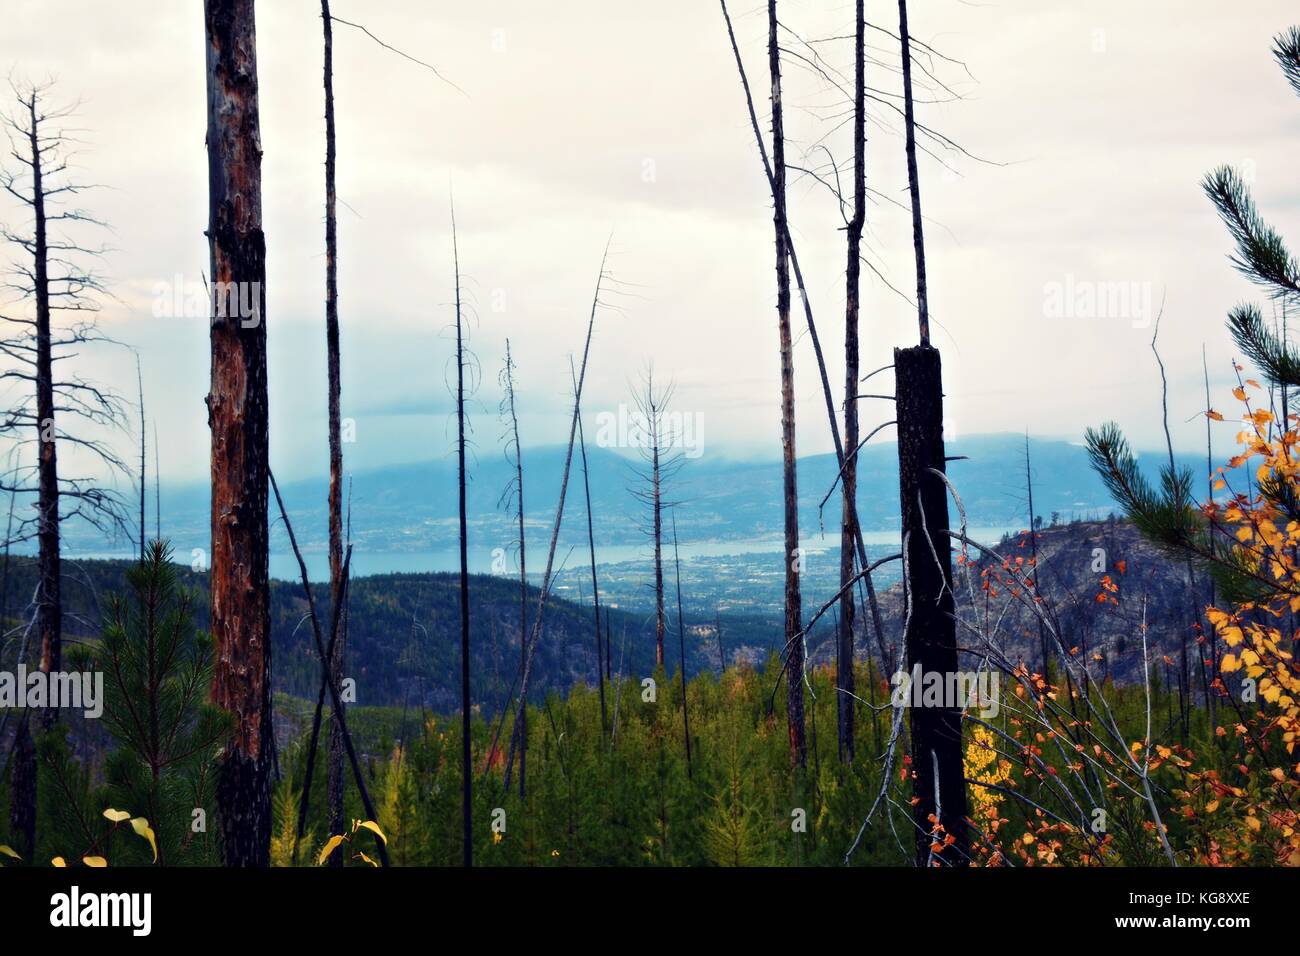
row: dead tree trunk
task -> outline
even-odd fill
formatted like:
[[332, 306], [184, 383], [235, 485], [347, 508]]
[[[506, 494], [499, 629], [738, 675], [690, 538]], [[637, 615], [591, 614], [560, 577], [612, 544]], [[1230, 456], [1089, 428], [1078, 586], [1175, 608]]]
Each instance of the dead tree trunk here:
[[845, 353], [844, 440], [850, 455], [843, 460], [840, 560], [840, 587], [844, 590], [839, 618], [839, 646], [837, 677], [840, 752], [845, 763], [852, 763], [855, 751], [854, 598], [852, 589], [846, 587], [854, 576], [857, 532], [856, 485], [858, 435], [859, 431], [857, 403], [859, 371], [859, 342], [858, 337], [861, 258], [860, 246], [865, 220], [865, 118], [866, 100], [865, 77], [865, 29], [864, 0], [856, 0], [854, 135], [854, 205], [847, 231]]
[[[211, 434], [211, 630], [217, 651], [211, 698], [235, 718], [235, 731], [220, 759], [217, 794], [225, 864], [232, 866], [268, 866], [271, 825], [270, 772], [273, 748], [268, 570], [268, 422], [265, 311], [265, 238], [262, 230], [261, 167], [254, 0], [205, 0], [210, 273], [212, 279], [211, 386], [207, 401]], [[254, 315], [244, 316], [230, 305], [241, 301], [253, 303]]]
[[459, 590], [461, 641], [462, 753], [462, 791], [463, 867], [472, 867], [472, 719], [470, 681], [470, 622], [467, 545], [466, 462], [463, 328], [457, 239], [453, 207], [452, 214], [452, 228], [455, 283], [457, 385], [456, 399], [457, 411], [457, 426], [459, 549], [460, 572]]
[[601, 714], [602, 734], [608, 730], [607, 711], [605, 692], [602, 636], [601, 627], [599, 591], [594, 540], [594, 524], [591, 500], [588, 465], [580, 410], [579, 412], [578, 431], [583, 473], [593, 597], [593, 615], [597, 655], [596, 666], [596, 681], [598, 686]]
[[643, 388], [633, 395], [640, 421], [638, 452], [644, 463], [640, 484], [633, 491], [634, 497], [648, 509], [649, 523], [644, 530], [650, 537], [653, 549], [656, 651], [655, 668], [666, 667], [665, 644], [668, 624], [663, 556], [663, 511], [668, 504], [664, 498], [665, 487], [681, 467], [684, 461], [680, 448], [675, 447], [681, 438], [665, 420], [665, 409], [672, 397], [673, 384], [661, 389], [656, 389], [653, 365], [647, 368], [643, 378]]
[[[37, 601], [37, 629], [41, 642], [40, 669], [46, 673], [58, 671], [61, 660], [61, 627], [62, 623], [59, 503], [52, 346], [50, 288], [48, 269], [47, 217], [37, 99], [34, 94], [28, 101], [30, 112], [30, 146], [32, 159], [34, 234], [34, 285], [36, 305], [36, 378], [35, 385], [39, 455], [38, 468], [38, 563], [39, 593]], [[42, 715], [42, 727], [52, 727], [57, 717], [57, 709], [47, 708]]]
[[536, 616], [532, 624], [520, 677], [519, 707], [512, 730], [505, 768], [504, 787], [508, 789], [510, 784], [514, 758], [519, 743], [520, 721], [525, 705], [531, 671], [532, 656], [540, 636], [546, 604], [553, 579], [554, 560], [563, 519], [582, 392], [584, 385], [596, 313], [600, 303], [601, 288], [605, 279], [609, 244], [607, 243], [602, 259], [585, 337], [582, 360], [579, 365], [574, 411], [572, 416], [558, 503], [549, 545]]
[[801, 617], [800, 565], [795, 433], [793, 365], [790, 317], [790, 285], [786, 211], [786, 175], [781, 94], [780, 54], [776, 0], [768, 0], [769, 38], [768, 47], [772, 97], [774, 227], [775, 231], [778, 318], [781, 366], [781, 397], [785, 579], [784, 594], [785, 608], [784, 627], [787, 661], [787, 715], [791, 763], [802, 769], [806, 764], [806, 746], [803, 701], [803, 678], [804, 656]]
[[723, 635], [720, 615], [715, 606], [715, 636], [718, 647], [719, 659], [719, 675], [724, 674], [726, 669], [724, 645], [723, 642]]
[[140, 483], [139, 508], [139, 538], [140, 562], [144, 564], [146, 557], [146, 486], [146, 418], [141, 367], [138, 352], [136, 358], [139, 406], [140, 412], [140, 465], [139, 469]]
[[[656, 413], [651, 420], [651, 443], [652, 465], [651, 483], [656, 615], [656, 668], [665, 666], [665, 642], [666, 620], [662, 555], [662, 494], [659, 439], [657, 426], [658, 418]], [[653, 394], [648, 394], [653, 409]]]
[[689, 724], [687, 689], [687, 672], [684, 639], [684, 623], [681, 593], [680, 570], [680, 562], [674, 510], [672, 518], [672, 526], [675, 568], [675, 581], [682, 693], [681, 698], [683, 717], [683, 728], [688, 775], [688, 779], [693, 776], [692, 765], [692, 748]]
[[[944, 445], [942, 376], [939, 352], [930, 346], [925, 261], [915, 139], [915, 127], [906, 0], [899, 0], [900, 40], [905, 104], [906, 148], [913, 226], [920, 346], [895, 350], [896, 401], [906, 603], [905, 648], [909, 676], [941, 680], [946, 688], [958, 667], [949, 527]], [[911, 707], [913, 810], [918, 865], [966, 865], [969, 855], [960, 701], [944, 700], [941, 706]]]
[[[513, 377], [513, 362], [508, 338], [506, 344], [506, 362], [504, 381], [513, 437], [516, 475], [515, 484], [519, 544], [520, 644], [520, 673], [522, 674], [526, 659], [528, 630], [527, 623], [527, 597], [526, 546], [524, 512], [524, 495], [521, 446], [519, 436]], [[519, 792], [521, 800], [525, 795], [527, 737], [526, 701], [520, 699]]]
[[[804, 309], [805, 317], [818, 366], [832, 439], [835, 447], [838, 467], [843, 468], [845, 456], [854, 454], [856, 449], [845, 449], [838, 428], [832, 391], [813, 317], [810, 302], [803, 280], [796, 249], [789, 231], [787, 222], [786, 241], [790, 260]], [[776, 186], [772, 169], [760, 129], [747, 76], [725, 0], [719, 0], [734, 56], [759, 154], [770, 189], [775, 193]], [[885, 643], [882, 621], [872, 576], [866, 573], [862, 578], [866, 593], [866, 603], [870, 613], [880, 655], [888, 670], [892, 670], [893, 650]], [[855, 517], [856, 546], [860, 567], [869, 567], [865, 544]]]
[[[1029, 445], [1029, 438], [1026, 432], [1025, 441], [1025, 455], [1026, 485], [1029, 515], [1029, 529], [1031, 550], [1032, 576], [1028, 579], [1032, 589], [1032, 599], [1039, 600], [1039, 590], [1037, 543], [1037, 529], [1035, 525], [1035, 512], [1033, 500]], [[1037, 619], [1040, 647], [1041, 672], [1045, 681], [1047, 678], [1050, 653], [1047, 632], [1043, 621], [1041, 617]]]
[[[11, 450], [35, 443], [35, 463], [11, 467], [0, 483], [11, 494], [35, 495], [35, 515], [21, 521], [20, 538], [37, 537], [37, 583], [30, 631], [38, 637], [37, 667], [48, 674], [61, 668], [62, 640], [60, 504], [71, 499], [75, 510], [105, 531], [110, 525], [131, 535], [126, 509], [116, 491], [83, 478], [59, 478], [58, 443], [67, 439], [81, 452], [88, 452], [111, 472], [129, 473], [123, 461], [97, 438], [69, 434], [68, 421], [124, 426], [124, 411], [114, 392], [74, 377], [56, 379], [54, 362], [69, 355], [67, 348], [87, 342], [106, 341], [94, 326], [95, 294], [104, 291], [97, 275], [78, 261], [80, 255], [100, 255], [104, 250], [85, 246], [68, 230], [79, 223], [104, 226], [87, 212], [62, 203], [92, 187], [69, 178], [68, 148], [73, 141], [71, 131], [58, 125], [73, 109], [49, 106], [45, 96], [51, 85], [13, 84], [18, 110], [0, 116], [10, 147], [0, 168], [0, 187], [32, 213], [30, 231], [0, 224], [0, 241], [19, 247], [22, 264], [16, 264], [6, 286], [20, 299], [33, 301], [32, 315], [0, 315], [4, 328], [15, 332], [0, 339], [0, 348], [15, 367], [6, 368], [5, 379], [30, 384], [32, 392], [6, 411], [0, 433], [11, 440]], [[50, 729], [58, 719], [58, 708], [48, 707], [22, 715], [17, 730], [10, 810], [11, 830], [30, 858], [36, 825], [37, 781], [32, 721], [38, 731]], [[74, 326], [55, 329], [54, 316], [73, 311], [81, 318]]]
[[[321, 0], [324, 46], [323, 83], [324, 87], [326, 147], [325, 166], [325, 216], [326, 270], [325, 305], [328, 393], [328, 432], [330, 477], [328, 495], [328, 544], [331, 604], [340, 600], [343, 545], [342, 520], [342, 466], [340, 404], [340, 345], [337, 292], [336, 151], [332, 58], [332, 23], [328, 0]], [[344, 832], [344, 748], [338, 720], [331, 719], [327, 774], [327, 800], [331, 834]], [[334, 648], [331, 670], [340, 680], [344, 672], [346, 633], [341, 632]], [[330, 866], [343, 866], [343, 853], [337, 850], [330, 858]]]
[[[958, 668], [952, 584], [947, 488], [940, 476], [945, 470], [941, 368], [939, 352], [927, 346], [895, 350], [902, 526], [906, 572], [904, 581], [906, 608], [905, 646], [908, 674], [942, 677], [945, 687]], [[910, 709], [918, 866], [931, 862], [931, 843], [951, 834], [956, 843], [933, 858], [948, 865], [965, 864], [968, 845], [960, 702], [945, 701], [945, 706], [914, 706]], [[938, 831], [930, 818], [941, 806]]]
[[901, 57], [904, 90], [905, 146], [911, 208], [916, 272], [917, 303], [921, 346], [928, 346], [930, 338], [927, 286], [922, 218], [916, 149], [914, 107], [911, 67], [910, 38], [908, 27], [906, 0], [899, 0], [900, 37]]
[[[38, 451], [37, 473], [38, 583], [34, 625], [40, 641], [39, 669], [46, 674], [59, 670], [61, 657], [61, 602], [59, 492], [56, 439], [47, 225], [46, 194], [40, 128], [42, 117], [37, 108], [38, 98], [34, 90], [26, 103], [29, 113], [28, 132], [32, 181], [31, 203], [34, 223], [32, 288], [35, 300], [35, 423]], [[11, 829], [21, 839], [27, 859], [34, 853], [37, 809], [37, 778], [35, 750], [29, 722], [25, 714], [17, 730], [10, 814]], [[49, 707], [40, 712], [40, 728], [50, 729], [57, 719], [57, 708]]]

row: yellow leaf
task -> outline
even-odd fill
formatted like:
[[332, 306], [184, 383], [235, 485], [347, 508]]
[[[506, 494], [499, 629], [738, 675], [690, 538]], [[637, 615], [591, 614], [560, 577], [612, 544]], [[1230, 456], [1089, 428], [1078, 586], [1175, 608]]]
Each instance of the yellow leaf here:
[[1219, 800], [1214, 800], [1216, 801], [1212, 801], [1205, 806], [1205, 811], [1208, 813], [1212, 813], [1216, 811], [1219, 805]]
[[376, 822], [367, 820], [358, 823], [358, 827], [370, 830], [376, 834], [381, 841], [386, 845], [386, 837]]
[[334, 835], [329, 838], [319, 855], [318, 860], [318, 867], [324, 864], [335, 849], [343, 842], [344, 838], [342, 835]]
[[51, 865], [56, 868], [66, 868], [66, 862], [62, 856], [56, 856], [51, 861]]
[[1240, 663], [1233, 654], [1229, 653], [1223, 656], [1220, 663], [1220, 669], [1222, 672], [1229, 673], [1240, 669]]
[[140, 817], [131, 819], [131, 824], [134, 831], [137, 835], [147, 839], [150, 844], [153, 851], [153, 862], [157, 863], [158, 855], [157, 845], [154, 832], [150, 827], [146, 818]]
[[81, 861], [88, 867], [97, 868], [103, 868], [108, 866], [106, 859], [100, 856], [84, 856]]
[[6, 845], [0, 845], [0, 854], [16, 859], [21, 860], [21, 856], [8, 846]]
[[130, 813], [110, 808], [103, 811], [103, 816], [114, 823], [120, 823], [130, 819]]
[[1286, 779], [1286, 773], [1280, 768], [1275, 767], [1270, 772], [1271, 777], [1279, 782], [1284, 782]]
[[360, 859], [372, 866], [377, 868], [380, 865], [374, 861], [370, 858], [363, 852], [358, 852], [357, 855]]

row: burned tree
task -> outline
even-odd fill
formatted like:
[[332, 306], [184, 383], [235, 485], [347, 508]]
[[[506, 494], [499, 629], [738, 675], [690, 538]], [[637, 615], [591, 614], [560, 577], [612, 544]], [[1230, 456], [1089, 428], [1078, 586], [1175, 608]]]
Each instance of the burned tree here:
[[[515, 752], [519, 745], [523, 716], [526, 710], [526, 702], [534, 652], [540, 636], [546, 605], [553, 582], [554, 561], [562, 525], [584, 384], [597, 311], [601, 303], [602, 288], [610, 278], [607, 269], [609, 241], [603, 253], [585, 334], [582, 357], [579, 363], [574, 405], [559, 495], [536, 612], [527, 641], [520, 677], [518, 699], [519, 703], [511, 733], [505, 768], [504, 785], [508, 790], [510, 784]], [[494, 750], [498, 741], [494, 738], [490, 750]], [[498, 737], [501, 727], [499, 723], [497, 730]]]
[[462, 770], [463, 867], [472, 867], [472, 800], [471, 731], [472, 721], [470, 675], [470, 628], [468, 559], [467, 542], [465, 372], [464, 330], [458, 248], [454, 208], [451, 212], [455, 293], [456, 333], [456, 380], [459, 564], [459, 603], [461, 638]]
[[768, 47], [772, 108], [772, 184], [776, 256], [777, 306], [780, 353], [785, 585], [784, 590], [784, 627], [787, 680], [787, 718], [792, 764], [802, 768], [807, 764], [802, 683], [804, 663], [800, 574], [801, 557], [799, 539], [795, 431], [793, 352], [790, 318], [791, 303], [787, 225], [785, 143], [781, 94], [781, 71], [776, 0], [768, 0], [769, 39]]
[[858, 525], [856, 502], [857, 478], [859, 351], [859, 314], [861, 267], [861, 243], [865, 220], [866, 185], [865, 154], [866, 137], [865, 28], [864, 0], [856, 0], [855, 39], [853, 210], [847, 229], [845, 352], [844, 442], [851, 454], [842, 457], [842, 505], [840, 559], [840, 587], [844, 589], [839, 616], [839, 640], [836, 669], [840, 754], [845, 762], [852, 763], [855, 752], [854, 597], [851, 589], [845, 589], [854, 576]]
[[[605, 690], [600, 597], [594, 536], [594, 521], [590, 489], [589, 472], [581, 414], [579, 410], [578, 423], [579, 446], [582, 464], [593, 599], [593, 619], [596, 650], [596, 678], [600, 701], [602, 733], [607, 730], [608, 720]], [[576, 393], [576, 376], [571, 363], [571, 374], [575, 374], [574, 385]]]
[[[333, 39], [329, 0], [321, 0], [324, 51], [323, 84], [324, 88], [326, 149], [325, 156], [325, 314], [327, 357], [327, 398], [329, 461], [328, 518], [328, 552], [330, 571], [330, 599], [332, 605], [340, 601], [343, 546], [342, 515], [342, 489], [343, 471], [340, 410], [340, 347], [337, 277], [336, 159], [333, 78]], [[344, 793], [343, 744], [339, 720], [331, 719], [327, 774], [327, 799], [331, 833], [343, 832], [344, 821], [343, 802]], [[341, 677], [344, 672], [347, 631], [343, 629], [334, 647], [330, 670]], [[343, 852], [337, 851], [330, 856], [331, 866], [343, 866]]]
[[[90, 265], [103, 251], [77, 239], [78, 227], [103, 225], [86, 211], [66, 204], [93, 186], [70, 179], [69, 157], [77, 143], [64, 124], [76, 107], [47, 107], [50, 84], [10, 84], [17, 107], [0, 117], [14, 165], [0, 169], [0, 185], [29, 213], [29, 224], [0, 227], [0, 238], [19, 251], [12, 272], [3, 284], [15, 299], [13, 313], [0, 315], [6, 330], [0, 349], [11, 365], [0, 376], [12, 398], [0, 422], [0, 435], [9, 440], [12, 466], [0, 482], [0, 489], [14, 496], [35, 497], [35, 515], [11, 526], [5, 545], [37, 539], [37, 580], [28, 632], [37, 635], [40, 671], [50, 673], [59, 670], [62, 654], [62, 610], [60, 558], [60, 525], [72, 518], [84, 519], [105, 532], [129, 532], [124, 501], [94, 478], [59, 473], [59, 449], [67, 449], [75, 470], [97, 468], [126, 475], [129, 470], [102, 438], [103, 430], [124, 424], [124, 406], [116, 394], [70, 373], [56, 374], [56, 363], [73, 357], [68, 349], [92, 343], [109, 343], [94, 321], [104, 286]], [[15, 734], [10, 829], [30, 854], [36, 834], [36, 766], [29, 712], [24, 712]], [[41, 729], [49, 729], [58, 717], [55, 708], [47, 708], [38, 715]], [[77, 425], [88, 426], [86, 433], [77, 434]]]
[[[920, 345], [894, 351], [906, 618], [904, 637], [908, 674], [950, 676], [958, 670], [952, 582], [952, 563], [945, 462], [942, 378], [940, 353], [930, 345], [925, 263], [916, 151], [910, 46], [906, 0], [899, 0], [900, 37], [906, 129], [905, 141], [912, 214]], [[942, 705], [911, 708], [913, 811], [917, 865], [964, 865], [968, 860], [968, 835], [960, 702], [945, 700]]]
[[634, 434], [628, 435], [644, 463], [639, 483], [631, 492], [647, 511], [647, 522], [642, 531], [650, 538], [653, 549], [656, 655], [656, 667], [665, 666], [665, 638], [667, 627], [663, 562], [663, 509], [671, 504], [664, 500], [664, 487], [679, 471], [684, 459], [679, 446], [681, 438], [665, 412], [673, 392], [672, 383], [662, 389], [655, 387], [653, 366], [644, 373], [641, 389], [633, 396], [637, 414]]
[[[524, 493], [521, 444], [519, 439], [518, 418], [515, 402], [514, 368], [509, 339], [506, 339], [506, 360], [499, 378], [504, 394], [501, 406], [502, 415], [509, 414], [510, 431], [506, 439], [506, 455], [513, 453], [514, 479], [503, 494], [503, 501], [514, 498], [518, 531], [520, 641], [520, 674], [525, 666], [528, 629], [527, 598], [526, 545], [524, 509]], [[527, 737], [526, 702], [521, 700], [519, 756], [519, 791], [521, 798], [525, 796]]]
[[[212, 279], [211, 324], [211, 384], [207, 402], [211, 441], [211, 533], [210, 626], [216, 649], [212, 701], [235, 717], [235, 731], [220, 759], [217, 796], [225, 864], [235, 866], [268, 866], [271, 823], [270, 774], [273, 750], [268, 565], [268, 419], [265, 311], [265, 238], [262, 230], [261, 165], [254, 0], [205, 0], [210, 275]], [[235, 297], [252, 305], [251, 316], [229, 306]]]
[[692, 777], [692, 749], [689, 720], [687, 692], [687, 673], [680, 571], [680, 558], [676, 525], [676, 508], [672, 512], [672, 528], [674, 556], [675, 583], [681, 676], [681, 699], [683, 719], [683, 729], [688, 778]]

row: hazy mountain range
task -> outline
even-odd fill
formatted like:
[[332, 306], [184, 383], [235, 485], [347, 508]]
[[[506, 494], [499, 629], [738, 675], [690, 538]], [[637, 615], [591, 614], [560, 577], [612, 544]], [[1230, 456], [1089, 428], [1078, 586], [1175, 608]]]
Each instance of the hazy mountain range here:
[[[355, 473], [350, 480], [351, 524], [359, 575], [367, 572], [363, 556], [387, 555], [383, 570], [402, 570], [403, 555], [411, 556], [413, 569], [451, 569], [428, 561], [431, 553], [450, 553], [456, 542], [456, 465], [452, 457]], [[779, 540], [782, 532], [780, 461], [738, 461], [707, 454], [685, 462], [665, 488], [665, 499], [676, 503], [677, 531], [684, 548], [704, 541], [747, 543]], [[962, 436], [948, 443], [949, 473], [960, 495], [971, 527], [1014, 530], [1028, 526], [1024, 436], [1012, 434]], [[1028, 447], [1035, 511], [1044, 520], [1106, 516], [1115, 506], [1080, 444], [1030, 437]], [[595, 533], [602, 561], [614, 561], [646, 541], [644, 514], [633, 494], [642, 464], [635, 451], [588, 447], [587, 456]], [[471, 566], [483, 571], [504, 552], [513, 557], [516, 534], [509, 505], [502, 499], [515, 471], [500, 450], [485, 448], [470, 463], [469, 497]], [[562, 445], [524, 449], [525, 500], [532, 568], [538, 570], [548, 541], [566, 453]], [[859, 454], [859, 504], [862, 526], [867, 533], [898, 530], [897, 446], [892, 442], [872, 443]], [[162, 487], [163, 535], [173, 541], [179, 559], [208, 545], [208, 488], [200, 484], [168, 487]], [[839, 518], [839, 494], [832, 494], [821, 515], [818, 508], [838, 473], [833, 454], [799, 459], [801, 527], [805, 536], [834, 540]], [[281, 487], [298, 539], [316, 576], [326, 544], [326, 478], [287, 482]], [[560, 552], [586, 545], [585, 501], [580, 458], [575, 451]], [[111, 544], [85, 526], [65, 530], [68, 552], [102, 554], [130, 549], [124, 539]], [[1198, 479], [1205, 472], [1205, 458], [1178, 456], [1179, 464], [1191, 468]], [[273, 530], [272, 549], [283, 556], [289, 549], [282, 525]], [[1165, 454], [1145, 453], [1139, 458], [1154, 475]], [[151, 537], [154, 507], [151, 499], [148, 509]]]

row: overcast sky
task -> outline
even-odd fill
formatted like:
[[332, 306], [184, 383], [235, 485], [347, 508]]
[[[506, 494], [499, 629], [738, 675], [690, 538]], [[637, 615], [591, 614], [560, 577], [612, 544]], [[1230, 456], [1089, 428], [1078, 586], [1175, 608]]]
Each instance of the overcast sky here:
[[[710, 0], [504, 2], [334, 1], [333, 12], [433, 65], [463, 92], [348, 26], [334, 28], [344, 415], [356, 420], [356, 441], [344, 450], [353, 469], [448, 455], [454, 431], [448, 405], [452, 271], [448, 200], [454, 189], [465, 290], [477, 307], [471, 342], [482, 369], [476, 435], [481, 454], [497, 453], [497, 374], [508, 335], [517, 360], [524, 443], [553, 443], [567, 436], [568, 355], [580, 347], [602, 248], [612, 233], [611, 271], [622, 284], [598, 318], [586, 404], [590, 415], [625, 403], [645, 362], [677, 382], [676, 407], [697, 416], [708, 455], [778, 456], [778, 365], [770, 205], [719, 7]], [[1256, 292], [1229, 267], [1227, 238], [1197, 183], [1217, 163], [1242, 164], [1270, 221], [1300, 245], [1300, 104], [1268, 54], [1272, 36], [1299, 19], [1294, 3], [1271, 0], [1226, 8], [1215, 0], [931, 2], [913, 4], [913, 35], [959, 62], [934, 62], [948, 89], [919, 93], [918, 118], [972, 153], [923, 158], [921, 170], [935, 344], [944, 351], [948, 416], [955, 434], [1014, 430], [1078, 440], [1086, 426], [1115, 418], [1145, 448], [1162, 441], [1150, 322], [1163, 296], [1162, 353], [1170, 372], [1170, 420], [1180, 447], [1203, 446], [1201, 343], [1208, 347], [1216, 406], [1232, 412], [1226, 309]], [[148, 409], [158, 422], [165, 479], [196, 479], [207, 473], [207, 330], [203, 317], [159, 316], [158, 290], [197, 285], [207, 265], [204, 40], [199, 0], [6, 0], [0, 66], [24, 77], [56, 76], [60, 99], [81, 99], [82, 176], [107, 185], [83, 203], [113, 225], [104, 330], [142, 349]], [[324, 473], [323, 124], [320, 5], [309, 0], [262, 0], [258, 20], [274, 468], [287, 477]], [[897, 113], [877, 102], [869, 141], [869, 260], [862, 317], [863, 371], [889, 363], [892, 347], [916, 342], [913, 307], [914, 279]], [[843, 386], [844, 243], [834, 199], [821, 184], [792, 172], [790, 214], [836, 392]], [[789, 163], [811, 167], [851, 157], [840, 93], [788, 56]], [[811, 345], [796, 311], [799, 453], [831, 449]], [[789, 47], [851, 33], [852, 3], [781, 0]], [[766, 16], [755, 0], [735, 0], [732, 12], [764, 123], [767, 119]], [[105, 351], [78, 357], [80, 371], [135, 395], [130, 357]], [[875, 31], [868, 81], [887, 103], [900, 89], [893, 41]], [[1081, 315], [1097, 288], [1131, 291], [1117, 315]], [[852, 47], [845, 39], [813, 44], [831, 68], [849, 71]], [[871, 0], [867, 17], [896, 31], [896, 5]], [[864, 406], [865, 427], [891, 417], [878, 401]], [[1217, 439], [1226, 452], [1235, 429], [1227, 423]]]

